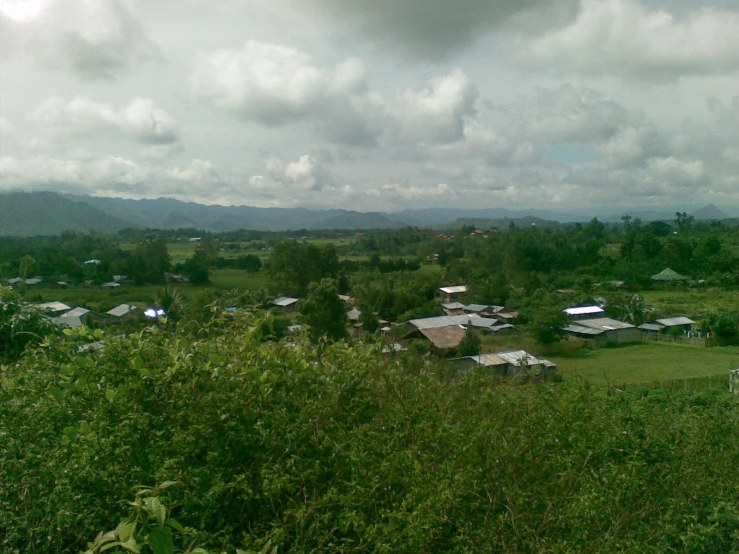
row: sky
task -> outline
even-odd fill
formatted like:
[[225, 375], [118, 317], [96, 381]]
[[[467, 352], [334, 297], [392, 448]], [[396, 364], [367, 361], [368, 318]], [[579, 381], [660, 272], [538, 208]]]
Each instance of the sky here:
[[649, 208], [713, 205], [723, 208], [739, 207], [739, 6], [735, 0], [167, 0], [0, 0], [0, 191], [41, 190], [131, 198], [167, 197], [210, 204], [395, 211], [410, 208], [440, 207], [583, 210], [623, 206]]

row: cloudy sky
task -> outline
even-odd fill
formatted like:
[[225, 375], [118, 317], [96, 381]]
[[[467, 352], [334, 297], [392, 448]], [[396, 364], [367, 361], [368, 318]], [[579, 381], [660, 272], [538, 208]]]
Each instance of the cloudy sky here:
[[207, 203], [345, 208], [366, 211], [438, 206], [579, 209], [615, 206], [697, 206], [712, 203], [725, 208], [739, 206], [739, 5], [733, 0], [0, 0], [0, 190], [50, 190], [132, 198], [164, 196]]

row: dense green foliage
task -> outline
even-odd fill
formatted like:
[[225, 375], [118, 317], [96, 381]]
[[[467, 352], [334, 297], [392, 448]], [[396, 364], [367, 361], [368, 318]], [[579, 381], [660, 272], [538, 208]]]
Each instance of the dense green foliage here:
[[15, 293], [8, 288], [0, 287], [0, 362], [16, 361], [27, 347], [41, 343], [47, 336], [58, 334], [60, 330], [35, 307], [24, 301]]
[[[375, 345], [349, 347], [341, 342], [316, 348], [299, 336], [287, 343], [262, 341], [259, 315], [238, 315], [229, 320], [213, 317], [188, 335], [163, 325], [126, 338], [106, 338], [106, 351], [81, 353], [78, 346], [96, 337], [84, 330], [43, 344], [15, 365], [3, 367], [0, 380], [0, 551], [10, 553], [78, 553], [98, 535], [130, 517], [130, 507], [119, 502], [133, 498], [135, 486], [175, 481], [161, 500], [181, 526], [175, 545], [195, 544], [214, 552], [261, 548], [269, 541], [281, 552], [677, 552], [706, 553], [735, 551], [739, 529], [739, 499], [734, 477], [739, 458], [738, 410], [734, 398], [724, 393], [668, 394], [663, 391], [601, 394], [582, 384], [533, 386], [521, 389], [499, 388], [475, 374], [457, 381], [427, 359], [381, 357]], [[140, 524], [151, 530], [158, 507], [143, 515]]]

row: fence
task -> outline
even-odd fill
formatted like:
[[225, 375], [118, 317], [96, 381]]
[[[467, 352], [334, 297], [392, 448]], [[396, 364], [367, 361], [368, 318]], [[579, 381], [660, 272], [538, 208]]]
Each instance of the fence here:
[[713, 339], [709, 339], [702, 337], [688, 337], [684, 335], [673, 336], [659, 333], [642, 333], [642, 340], [661, 342], [668, 342], [699, 347], [710, 347], [719, 345], [718, 342]]
[[729, 391], [729, 373], [724, 374], [720, 374], [703, 377], [690, 378], [662, 381], [657, 381], [645, 383], [628, 383], [618, 384], [614, 383], [613, 387], [618, 390], [624, 390], [627, 388], [641, 388], [662, 389], [674, 391], [681, 390], [690, 391], [694, 391], [710, 389]]

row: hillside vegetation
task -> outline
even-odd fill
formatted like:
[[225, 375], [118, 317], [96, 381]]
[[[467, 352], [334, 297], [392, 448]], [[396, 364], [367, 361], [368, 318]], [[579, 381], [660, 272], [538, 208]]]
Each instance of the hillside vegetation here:
[[1, 367], [0, 382], [0, 551], [10, 553], [78, 553], [99, 534], [144, 509], [124, 503], [135, 498], [136, 486], [161, 487], [145, 490], [150, 517], [136, 528], [140, 552], [195, 552], [194, 545], [215, 553], [272, 549], [283, 552], [735, 552], [739, 527], [739, 503], [735, 475], [739, 457], [736, 401], [726, 393], [668, 394], [660, 391], [601, 394], [585, 384], [515, 388], [495, 387], [479, 375], [457, 380], [429, 358], [383, 358], [375, 345], [312, 344], [302, 337], [287, 343], [266, 340], [262, 313], [225, 318], [213, 313], [200, 324], [177, 330], [166, 323], [123, 338], [106, 337], [107, 348], [100, 354], [80, 352], [80, 345], [102, 336], [89, 330], [71, 331], [62, 339], [52, 336], [16, 364]]

